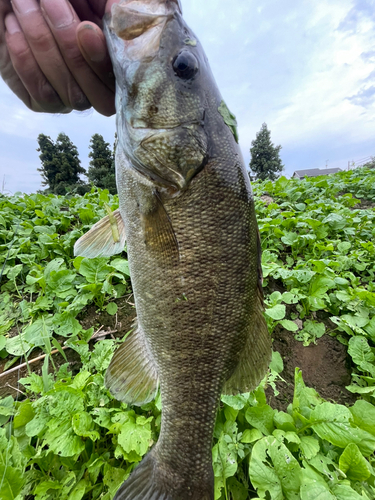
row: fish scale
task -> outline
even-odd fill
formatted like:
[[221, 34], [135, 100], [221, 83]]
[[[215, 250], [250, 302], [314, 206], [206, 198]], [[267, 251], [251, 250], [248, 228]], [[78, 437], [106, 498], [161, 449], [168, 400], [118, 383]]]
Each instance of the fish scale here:
[[[106, 374], [106, 384], [115, 397], [129, 404], [141, 405], [151, 400], [160, 386], [162, 407], [160, 439], [117, 492], [115, 500], [214, 500], [214, 481], [211, 452], [216, 414], [222, 392], [230, 394], [254, 389], [266, 372], [271, 354], [271, 342], [262, 312], [260, 243], [251, 188], [233, 127], [233, 116], [227, 109], [217, 88], [201, 45], [184, 21], [177, 3], [160, 0], [162, 17], [156, 7], [157, 0], [150, 0], [150, 13], [142, 29], [144, 11], [148, 11], [146, 0], [138, 17], [135, 8], [141, 3], [126, 1], [112, 8], [112, 17], [105, 20], [106, 35], [117, 81], [117, 132], [119, 140], [116, 153], [116, 174], [121, 216], [119, 234], [126, 234], [127, 252], [137, 314], [137, 326], [115, 354]], [[97, 224], [77, 245], [81, 255], [90, 257], [114, 253], [105, 224]], [[137, 29], [129, 27], [129, 7]], [[191, 62], [194, 71], [184, 75]], [[128, 33], [138, 36], [128, 41]]]

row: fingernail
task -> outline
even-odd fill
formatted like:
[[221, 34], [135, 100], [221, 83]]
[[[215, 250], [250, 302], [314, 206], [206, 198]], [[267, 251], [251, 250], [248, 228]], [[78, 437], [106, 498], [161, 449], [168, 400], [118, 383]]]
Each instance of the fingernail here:
[[70, 26], [73, 23], [75, 19], [73, 11], [69, 3], [65, 0], [43, 0], [42, 5], [42, 9], [45, 14], [49, 19], [55, 28], [59, 29]]
[[19, 14], [27, 14], [31, 12], [34, 12], [39, 10], [39, 6], [37, 1], [35, 0], [12, 0], [12, 5]]
[[21, 27], [15, 15], [14, 14], [10, 14], [6, 16], [5, 20], [5, 24], [7, 32], [11, 35], [18, 33], [22, 31]]

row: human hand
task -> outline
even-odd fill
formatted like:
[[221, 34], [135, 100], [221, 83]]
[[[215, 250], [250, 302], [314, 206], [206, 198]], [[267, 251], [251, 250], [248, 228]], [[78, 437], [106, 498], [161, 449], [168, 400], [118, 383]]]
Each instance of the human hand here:
[[115, 82], [104, 36], [100, 28], [102, 15], [118, 0], [71, 0], [71, 4], [66, 0], [13, 0], [0, 0], [0, 71], [3, 78], [16, 95], [32, 110], [58, 113], [66, 113], [74, 109], [81, 110], [93, 107], [99, 112], [108, 116], [115, 112], [114, 101]]

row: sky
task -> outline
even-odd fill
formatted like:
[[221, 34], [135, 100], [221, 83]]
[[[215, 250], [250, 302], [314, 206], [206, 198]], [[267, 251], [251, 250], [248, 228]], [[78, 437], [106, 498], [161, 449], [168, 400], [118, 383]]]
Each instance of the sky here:
[[[349, 162], [375, 155], [375, 0], [276, 0], [232, 0], [182, 0], [185, 19], [198, 37], [204, 47], [220, 90], [228, 106], [237, 117], [241, 147], [246, 165], [250, 164], [250, 144], [265, 121], [270, 131], [273, 144], [282, 146], [280, 154], [288, 178], [298, 169], [334, 167], [347, 168]], [[0, 192], [14, 193], [18, 191], [31, 193], [41, 188], [41, 177], [37, 169], [40, 165], [37, 138], [41, 132], [55, 140], [59, 132], [65, 132], [77, 147], [83, 167], [87, 169], [90, 138], [95, 133], [100, 133], [112, 145], [115, 132], [115, 117], [106, 118], [91, 110], [82, 113], [73, 112], [68, 115], [53, 115], [34, 113], [13, 95], [4, 82], [0, 81]]]

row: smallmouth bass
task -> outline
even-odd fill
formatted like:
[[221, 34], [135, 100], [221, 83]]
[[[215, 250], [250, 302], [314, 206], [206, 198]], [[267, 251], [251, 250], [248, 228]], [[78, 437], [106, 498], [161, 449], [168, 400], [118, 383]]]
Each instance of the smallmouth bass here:
[[111, 14], [105, 20], [106, 37], [115, 72], [118, 145], [116, 155], [116, 174], [120, 208], [97, 224], [75, 244], [75, 254], [90, 257], [113, 255], [122, 251], [126, 239], [129, 264], [137, 313], [137, 327], [115, 354], [106, 374], [106, 385], [117, 399], [133, 405], [142, 405], [152, 400], [160, 387], [162, 402], [162, 420], [159, 440], [117, 492], [114, 500], [214, 500], [214, 482], [211, 451], [214, 425], [221, 393], [245, 392], [256, 387], [266, 372], [271, 356], [271, 341], [262, 312], [261, 249], [251, 188], [237, 140], [236, 122], [219, 93], [200, 42], [184, 21], [179, 0], [125, 0], [113, 6]]

